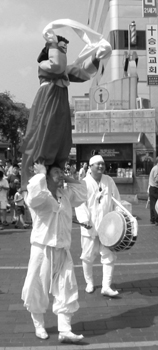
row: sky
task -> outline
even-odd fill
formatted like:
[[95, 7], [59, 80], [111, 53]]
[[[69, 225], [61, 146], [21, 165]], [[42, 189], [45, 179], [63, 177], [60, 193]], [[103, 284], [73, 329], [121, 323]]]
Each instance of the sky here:
[[[0, 86], [0, 93], [9, 92], [15, 102], [24, 103], [28, 109], [32, 104], [37, 91], [39, 87], [39, 82], [37, 72], [38, 67], [37, 58], [41, 50], [45, 46], [45, 41], [42, 35], [43, 30], [47, 24], [58, 19], [71, 19], [87, 25], [89, 0], [0, 0]], [[70, 42], [68, 45], [68, 52], [67, 54], [68, 64], [71, 64], [76, 58], [85, 45], [85, 44], [75, 33], [72, 29], [66, 27], [55, 32], [56, 34], [65, 36]], [[82, 96], [89, 91], [89, 82], [83, 83], [72, 83], [69, 87], [69, 99], [71, 103], [71, 96]]]

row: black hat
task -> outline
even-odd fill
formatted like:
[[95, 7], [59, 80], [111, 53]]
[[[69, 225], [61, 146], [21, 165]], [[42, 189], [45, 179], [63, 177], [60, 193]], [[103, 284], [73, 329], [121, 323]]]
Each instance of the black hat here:
[[[37, 59], [37, 63], [38, 61], [39, 63], [45, 60], [48, 60], [48, 53], [50, 45], [49, 43], [46, 43], [44, 48], [42, 50]], [[58, 43], [62, 41], [66, 43], [67, 44], [70, 42], [65, 38], [61, 36], [57, 36], [58, 42]]]
[[38, 61], [39, 63], [44, 60], [48, 60], [48, 53], [49, 47], [48, 43], [46, 43], [44, 48], [42, 50], [37, 59], [37, 63]]
[[62, 41], [66, 43], [67, 44], [70, 42], [65, 38], [61, 36], [57, 35], [58, 43]]

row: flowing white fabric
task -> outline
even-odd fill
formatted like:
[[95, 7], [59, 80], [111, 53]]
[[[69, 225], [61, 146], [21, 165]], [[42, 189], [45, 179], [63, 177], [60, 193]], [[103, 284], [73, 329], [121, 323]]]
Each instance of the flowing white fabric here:
[[47, 42], [51, 42], [56, 41], [56, 36], [54, 32], [54, 30], [64, 27], [68, 27], [72, 28], [75, 32], [86, 44], [86, 45], [80, 53], [75, 62], [75, 64], [81, 64], [84, 60], [90, 56], [95, 52], [96, 52], [96, 56], [98, 59], [107, 58], [111, 55], [112, 49], [110, 43], [103, 38], [103, 35], [93, 30], [87, 26], [80, 23], [79, 22], [68, 19], [60, 19], [54, 21], [50, 23], [44, 28], [43, 32], [43, 36]]

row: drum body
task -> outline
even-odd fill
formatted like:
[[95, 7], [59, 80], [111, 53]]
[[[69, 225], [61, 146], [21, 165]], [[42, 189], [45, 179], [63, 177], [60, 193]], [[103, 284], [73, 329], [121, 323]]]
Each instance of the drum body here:
[[137, 221], [132, 215], [128, 215], [125, 213], [121, 211], [113, 211], [105, 215], [99, 227], [98, 232], [99, 238], [102, 244], [109, 248], [110, 250], [118, 252], [121, 251], [129, 249], [135, 244], [137, 237], [138, 226], [137, 225]]

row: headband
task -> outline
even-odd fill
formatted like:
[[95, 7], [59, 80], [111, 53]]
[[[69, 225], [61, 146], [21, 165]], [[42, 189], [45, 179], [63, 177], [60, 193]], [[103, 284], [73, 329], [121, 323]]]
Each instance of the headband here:
[[94, 163], [103, 162], [104, 164], [104, 160], [101, 155], [97, 155], [93, 156], [91, 159], [90, 157], [89, 164], [90, 166], [94, 164]]

